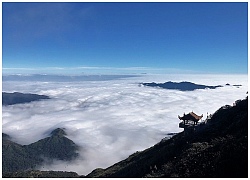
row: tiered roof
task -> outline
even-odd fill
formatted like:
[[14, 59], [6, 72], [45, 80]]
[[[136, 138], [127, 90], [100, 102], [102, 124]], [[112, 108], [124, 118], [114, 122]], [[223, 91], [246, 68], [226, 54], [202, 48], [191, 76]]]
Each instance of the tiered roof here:
[[178, 117], [180, 120], [184, 120], [199, 121], [203, 116], [204, 115], [199, 116], [193, 112], [191, 112], [187, 114], [184, 113], [183, 117], [178, 116]]

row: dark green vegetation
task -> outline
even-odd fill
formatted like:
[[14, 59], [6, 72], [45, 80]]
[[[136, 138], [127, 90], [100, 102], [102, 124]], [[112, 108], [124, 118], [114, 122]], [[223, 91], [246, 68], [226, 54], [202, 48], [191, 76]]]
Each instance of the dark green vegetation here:
[[34, 170], [30, 170], [28, 171], [24, 171], [12, 173], [7, 173], [3, 176], [6, 178], [28, 178], [26, 177], [33, 178], [76, 178], [80, 176], [77, 173], [73, 172], [55, 171], [44, 171]]
[[11, 105], [23, 103], [26, 103], [39, 100], [44, 99], [50, 99], [49, 97], [44, 95], [30, 94], [25, 94], [17, 92], [11, 93], [2, 92], [2, 105]]
[[190, 82], [183, 82], [177, 83], [179, 82], [175, 82], [167, 81], [169, 82], [161, 83], [153, 83], [155, 82], [149, 83], [141, 83], [142, 85], [147, 86], [154, 87], [158, 87], [166, 89], [171, 89], [183, 91], [192, 91], [198, 89], [204, 89], [208, 88], [210, 89], [214, 89], [218, 87], [223, 87], [219, 85], [217, 86], [213, 86], [201, 85]]
[[[188, 128], [183, 132], [173, 135], [173, 137], [167, 140], [164, 139], [156, 145], [141, 152], [137, 152], [131, 155], [126, 159], [115, 164], [105, 169], [98, 168], [96, 169], [86, 176], [79, 176], [75, 173], [69, 172], [47, 171], [26, 171], [15, 173], [6, 173], [4, 177], [110, 177], [138, 177], [162, 177], [185, 177], [189, 178], [198, 177], [205, 177], [209, 178], [218, 177], [230, 178], [248, 177], [248, 98], [241, 101], [237, 101], [236, 106], [225, 106], [221, 108], [213, 114], [212, 118], [197, 126]], [[21, 151], [21, 146], [12, 142], [11, 143], [11, 148], [15, 150], [17, 156]], [[59, 129], [57, 134], [63, 135], [65, 133]], [[8, 138], [8, 136], [4, 135], [3, 139]], [[6, 144], [6, 139], [2, 142]]]
[[47, 161], [55, 159], [60, 160], [65, 160], [69, 161], [75, 159], [78, 155], [77, 151], [78, 147], [73, 141], [65, 137], [65, 131], [59, 128], [52, 131], [51, 136], [40, 140], [34, 143], [27, 145], [21, 145], [11, 141], [9, 136], [3, 133], [2, 150], [2, 168], [3, 174], [10, 172], [23, 171], [25, 170], [38, 168], [44, 161], [46, 157]]
[[233, 107], [226, 106], [221, 108], [205, 123], [203, 123], [194, 128], [190, 128], [185, 131], [173, 136], [170, 140], [164, 140], [150, 148], [133, 154], [126, 159], [106, 169], [102, 169], [98, 168], [88, 175], [86, 177], [190, 177], [188, 178], [197, 177], [248, 177], [248, 99], [240, 101]]

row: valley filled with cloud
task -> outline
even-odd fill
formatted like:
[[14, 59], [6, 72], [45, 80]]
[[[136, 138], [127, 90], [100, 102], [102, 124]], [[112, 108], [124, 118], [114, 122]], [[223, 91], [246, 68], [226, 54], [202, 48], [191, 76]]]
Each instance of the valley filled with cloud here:
[[[96, 168], [105, 168], [117, 162], [126, 158], [134, 152], [143, 150], [153, 145], [169, 135], [167, 133], [176, 133], [182, 131], [179, 127], [179, 122], [178, 115], [192, 111], [199, 115], [203, 114], [203, 121], [206, 117], [207, 113], [211, 114], [221, 107], [227, 104], [232, 105], [238, 99], [242, 99], [247, 96], [248, 86], [248, 79], [247, 75], [181, 75], [174, 74], [172, 75], [146, 75], [126, 77], [112, 78], [101, 80], [92, 79], [87, 81], [82, 80], [76, 81], [64, 80], [58, 81], [36, 80], [29, 81], [26, 77], [24, 81], [13, 80], [3, 80], [2, 88], [3, 92], [11, 92], [32, 93], [49, 96], [52, 99], [49, 99], [22, 104], [11, 105], [2, 107], [2, 131], [12, 137], [14, 141], [23, 145], [32, 143], [42, 138], [47, 137], [52, 130], [56, 128], [65, 128], [68, 138], [72, 140], [81, 147], [80, 152], [80, 157], [76, 160], [72, 162], [59, 161], [55, 160], [53, 164], [44, 164], [40, 170], [51, 170], [74, 171], [80, 174], [85, 174], [89, 173]], [[199, 84], [214, 86], [220, 85], [224, 86], [214, 89], [205, 89], [190, 91], [181, 91], [150, 87], [139, 85], [143, 82], [149, 82], [163, 83], [168, 81], [172, 81], [176, 82], [187, 81]]]

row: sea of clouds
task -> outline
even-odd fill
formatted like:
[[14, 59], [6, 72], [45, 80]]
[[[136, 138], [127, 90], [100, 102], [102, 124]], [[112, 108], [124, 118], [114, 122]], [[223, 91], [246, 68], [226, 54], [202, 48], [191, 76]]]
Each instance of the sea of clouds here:
[[[2, 131], [13, 137], [14, 141], [21, 144], [29, 144], [48, 136], [51, 131], [56, 128], [65, 128], [68, 137], [81, 147], [79, 158], [72, 162], [65, 162], [55, 160], [53, 164], [45, 164], [40, 168], [43, 170], [51, 170], [74, 171], [80, 174], [86, 175], [96, 168], [105, 168], [117, 162], [126, 158], [134, 152], [143, 150], [155, 144], [165, 137], [170, 133], [174, 133], [184, 131], [178, 127], [179, 122], [178, 115], [192, 111], [199, 115], [203, 114], [205, 119], [207, 113], [214, 113], [217, 109], [226, 104], [233, 105], [235, 100], [246, 98], [248, 89], [248, 80], [246, 75], [178, 75], [144, 75], [126, 78], [112, 78], [108, 80], [74, 81], [28, 81], [3, 80], [2, 89], [5, 92], [12, 92], [33, 93], [50, 96], [52, 99], [2, 107]], [[182, 91], [140, 86], [139, 83], [144, 82], [153, 82], [162, 83], [167, 81], [172, 81], [176, 82], [187, 81], [205, 85], [224, 85], [220, 88], [189, 91]], [[231, 85], [239, 85], [243, 85], [237, 88]], [[232, 86], [225, 86], [226, 82]]]

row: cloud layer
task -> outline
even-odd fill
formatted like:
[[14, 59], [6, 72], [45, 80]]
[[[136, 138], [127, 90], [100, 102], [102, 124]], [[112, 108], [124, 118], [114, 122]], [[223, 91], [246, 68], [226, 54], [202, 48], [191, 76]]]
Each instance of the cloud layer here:
[[[13, 137], [16, 142], [23, 144], [29, 144], [47, 136], [50, 131], [56, 128], [61, 127], [65, 128], [69, 138], [82, 147], [81, 156], [78, 160], [70, 163], [59, 161], [55, 161], [50, 165], [45, 164], [41, 169], [46, 170], [60, 170], [75, 171], [80, 174], [86, 174], [98, 167], [104, 168], [127, 157], [134, 152], [143, 150], [157, 143], [169, 133], [183, 131], [177, 127], [179, 122], [177, 116], [193, 111], [199, 115], [203, 114], [205, 117], [207, 113], [213, 113], [220, 107], [226, 104], [232, 105], [235, 100], [245, 98], [247, 90], [247, 75], [146, 75], [148, 76], [134, 77], [125, 79], [105, 81], [58, 82], [31, 82], [27, 81], [23, 82], [3, 81], [3, 91], [9, 92], [36, 93], [50, 96], [53, 99], [3, 107], [2, 114], [3, 118], [3, 132], [8, 134]], [[226, 86], [215, 89], [198, 90], [186, 92], [141, 86], [137, 85], [141, 82], [154, 82], [162, 83], [168, 81], [190, 81], [199, 84], [212, 85], [239, 84], [244, 85], [238, 88], [231, 86]]]

